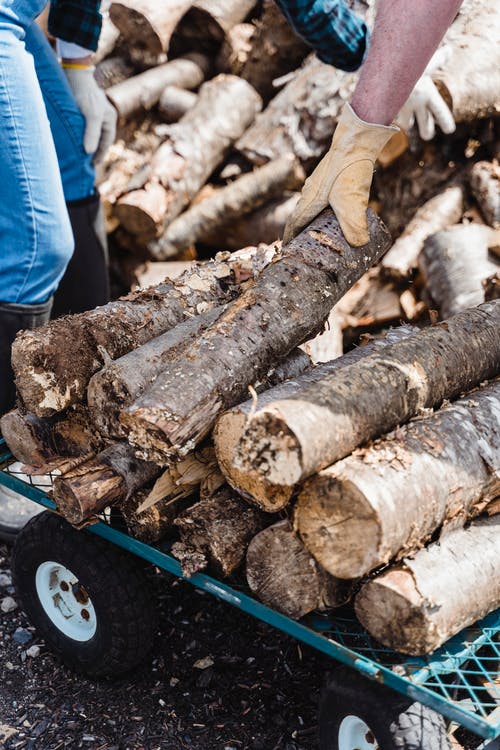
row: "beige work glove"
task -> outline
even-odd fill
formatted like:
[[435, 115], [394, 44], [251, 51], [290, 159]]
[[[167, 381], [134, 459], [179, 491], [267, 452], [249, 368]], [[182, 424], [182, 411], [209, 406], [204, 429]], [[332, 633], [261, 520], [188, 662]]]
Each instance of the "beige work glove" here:
[[84, 149], [86, 153], [95, 155], [93, 160], [96, 164], [103, 159], [108, 148], [114, 141], [116, 132], [117, 116], [116, 111], [95, 79], [93, 66], [82, 68], [75, 66], [75, 68], [67, 67], [63, 68], [77, 104], [85, 119]]
[[316, 217], [329, 204], [334, 211], [347, 242], [352, 246], [358, 247], [366, 244], [369, 240], [366, 212], [375, 161], [386, 143], [399, 128], [392, 126], [385, 126], [364, 122], [355, 113], [349, 104], [346, 104], [338, 121], [330, 149], [313, 172], [305, 182], [298, 205], [285, 227], [283, 242], [285, 245]]

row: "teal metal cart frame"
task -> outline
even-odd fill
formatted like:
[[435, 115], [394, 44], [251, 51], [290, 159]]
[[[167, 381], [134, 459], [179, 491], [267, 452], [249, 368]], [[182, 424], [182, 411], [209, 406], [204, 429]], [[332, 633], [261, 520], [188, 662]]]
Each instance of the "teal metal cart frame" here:
[[[409, 658], [388, 649], [375, 642], [353, 617], [338, 616], [334, 613], [311, 615], [298, 622], [265, 606], [250, 595], [208, 575], [196, 574], [187, 579], [183, 576], [179, 563], [161, 546], [150, 546], [103, 522], [86, 527], [85, 532], [93, 533], [133, 554], [211, 594], [225, 602], [282, 631], [333, 659], [351, 667], [363, 675], [435, 710], [450, 720], [474, 733], [485, 740], [480, 746], [482, 750], [500, 748], [500, 715], [500, 608], [475, 625], [464, 630], [431, 655], [424, 658]], [[0, 439], [0, 483], [51, 510], [55, 510], [55, 506], [45, 490], [36, 485], [36, 477], [27, 482], [20, 479], [10, 467], [14, 460], [4, 441]]]

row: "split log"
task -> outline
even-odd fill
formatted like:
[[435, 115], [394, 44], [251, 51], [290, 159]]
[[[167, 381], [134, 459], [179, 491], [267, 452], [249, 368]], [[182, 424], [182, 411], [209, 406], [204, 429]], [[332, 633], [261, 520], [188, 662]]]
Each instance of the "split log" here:
[[237, 142], [235, 148], [249, 161], [255, 165], [261, 165], [286, 153], [293, 153], [302, 163], [307, 171], [329, 147], [334, 129], [344, 103], [353, 91], [357, 76], [352, 73], [345, 73], [321, 62], [314, 56], [310, 56], [296, 73], [292, 79], [274, 98]]
[[153, 383], [159, 373], [168, 370], [169, 364], [174, 356], [184, 349], [200, 335], [210, 324], [218, 319], [223, 311], [222, 306], [196, 317], [184, 321], [169, 331], [149, 341], [108, 364], [91, 378], [87, 391], [87, 400], [91, 416], [95, 425], [103, 436], [126, 439], [127, 433], [119, 421], [120, 412]]
[[228, 185], [218, 190], [210, 197], [191, 207], [172, 222], [154, 246], [155, 255], [159, 260], [172, 256], [204, 239], [205, 235], [224, 223], [243, 216], [272, 198], [279, 196], [286, 190], [300, 188], [306, 178], [303, 170], [292, 155], [288, 154], [252, 172], [244, 175]]
[[492, 244], [500, 244], [500, 230], [494, 230], [489, 227], [477, 224], [452, 226], [427, 238], [422, 251], [418, 257], [418, 265], [425, 281], [426, 289], [433, 303], [439, 311], [441, 319], [446, 318], [462, 310], [481, 304], [485, 298], [482, 282], [498, 269], [498, 264], [489, 258], [488, 247]]
[[311, 554], [332, 575], [342, 578], [360, 577], [396, 557], [400, 558], [421, 549], [440, 526], [447, 530], [482, 512], [486, 505], [500, 494], [500, 379], [443, 408], [432, 415], [410, 423], [319, 473], [305, 483], [300, 493], [295, 513], [295, 527]]
[[[165, 227], [180, 213], [203, 186], [210, 175], [226, 154], [229, 148], [251, 123], [261, 106], [260, 96], [245, 81], [233, 76], [220, 75], [201, 86], [196, 103], [179, 122], [168, 127], [168, 136], [152, 158], [150, 181], [164, 188], [167, 207], [163, 218]], [[117, 202], [115, 212], [124, 228], [133, 234], [143, 234], [143, 227], [150, 222], [147, 203], [141, 211], [141, 196], [145, 200], [147, 196], [145, 189], [140, 189], [124, 196]]]
[[70, 524], [79, 525], [101, 512], [107, 507], [125, 500], [138, 490], [157, 477], [161, 470], [157, 465], [137, 459], [131, 447], [124, 443], [111, 445], [91, 460], [60, 477], [54, 478], [53, 495], [58, 510]]
[[151, 109], [159, 100], [162, 93], [166, 86], [172, 85], [185, 89], [196, 89], [202, 84], [210, 66], [209, 60], [204, 56], [196, 53], [192, 53], [185, 56], [154, 67], [113, 86], [107, 89], [106, 94], [116, 109], [120, 118], [125, 119], [135, 112]]
[[188, 577], [210, 566], [224, 577], [228, 577], [238, 569], [244, 560], [247, 547], [250, 541], [266, 524], [266, 516], [256, 509], [252, 508], [226, 486], [219, 490], [212, 498], [198, 502], [185, 510], [173, 521], [180, 533], [181, 541], [174, 544], [172, 548], [172, 555], [180, 561], [183, 574]]
[[458, 223], [462, 217], [463, 209], [463, 196], [462, 189], [458, 186], [448, 188], [429, 200], [420, 207], [403, 232], [393, 245], [382, 261], [382, 269], [397, 281], [408, 278], [417, 267], [417, 259], [427, 237], [451, 225]]
[[117, 200], [127, 189], [134, 176], [146, 168], [151, 155], [139, 152], [132, 148], [126, 147], [122, 141], [113, 144], [107, 152], [105, 172], [99, 181], [99, 190], [105, 218], [107, 232], [111, 234], [119, 225], [119, 221], [114, 215], [114, 207]]
[[456, 122], [469, 122], [486, 117], [493, 117], [500, 113], [500, 6], [497, 0], [467, 0], [462, 5], [458, 15], [445, 36], [444, 43], [448, 43], [452, 53], [442, 67], [432, 74], [445, 98], [449, 104]]
[[227, 34], [216, 58], [215, 65], [217, 72], [228, 73], [235, 75], [241, 76], [242, 70], [252, 50], [252, 41], [255, 34], [255, 26], [250, 23], [239, 23], [232, 28]]
[[249, 544], [246, 557], [246, 578], [251, 591], [266, 605], [294, 619], [299, 619], [311, 611], [340, 606], [349, 600], [354, 589], [351, 582], [337, 580], [321, 569], [294, 532], [290, 523], [285, 520], [268, 527], [256, 535]]
[[168, 4], [155, 0], [121, 0], [111, 4], [109, 11], [110, 19], [123, 36], [132, 59], [138, 59], [146, 65], [156, 65], [159, 59], [168, 52], [172, 35], [182, 17], [191, 4], [191, 0], [169, 0]]
[[107, 89], [121, 83], [131, 77], [134, 72], [134, 68], [126, 58], [120, 56], [116, 56], [105, 59], [96, 66], [94, 76], [101, 89]]
[[38, 329], [21, 333], [13, 344], [12, 359], [19, 396], [27, 410], [39, 416], [50, 416], [81, 400], [85, 395], [90, 377], [102, 367], [108, 356], [115, 359], [170, 329], [191, 316], [200, 314], [232, 299], [239, 293], [241, 283], [259, 272], [273, 257], [274, 249], [264, 246], [232, 254], [222, 253], [214, 260], [201, 264], [193, 263], [191, 269], [173, 281], [166, 280], [156, 287], [136, 292], [89, 312], [58, 319]]
[[3, 415], [0, 421], [1, 434], [15, 458], [31, 468], [40, 467], [45, 468], [49, 464], [55, 468], [55, 464], [66, 463], [66, 459], [87, 456], [101, 448], [102, 439], [96, 433], [90, 420], [88, 412], [85, 408], [78, 406], [64, 414], [53, 418], [41, 419], [31, 414], [15, 409]]
[[186, 49], [201, 49], [212, 55], [218, 50], [223, 42], [226, 35], [234, 26], [243, 22], [256, 4], [257, 0], [194, 0], [180, 21], [175, 32], [175, 36], [172, 40], [172, 46], [174, 51]]
[[133, 537], [148, 544], [154, 544], [168, 534], [173, 528], [173, 521], [186, 506], [187, 502], [182, 497], [171, 500], [160, 501], [142, 513], [139, 509], [148, 493], [148, 489], [141, 489], [119, 505], [118, 511], [126, 525], [128, 533]]
[[416, 333], [419, 329], [408, 326], [402, 326], [388, 332], [384, 339], [376, 339], [364, 345], [351, 350], [343, 356], [309, 370], [303, 374], [295, 375], [285, 382], [259, 394], [256, 405], [253, 400], [249, 400], [228, 411], [220, 417], [214, 428], [213, 435], [217, 458], [221, 469], [230, 485], [234, 486], [248, 501], [257, 503], [266, 511], [273, 512], [284, 508], [292, 498], [293, 488], [269, 485], [262, 477], [247, 471], [240, 471], [234, 464], [234, 454], [243, 434], [248, 420], [255, 409], [261, 409], [273, 401], [290, 398], [327, 376], [393, 343]]
[[272, 401], [251, 416], [235, 453], [234, 464], [241, 472], [250, 472], [268, 485], [269, 503], [273, 502], [274, 492], [281, 492], [283, 487], [292, 488], [309, 476], [343, 458], [364, 442], [386, 433], [415, 416], [474, 387], [479, 383], [498, 374], [500, 370], [500, 302], [493, 301], [460, 313], [444, 322], [423, 330], [411, 337], [387, 347], [379, 354], [373, 354], [324, 378], [290, 398]]
[[162, 92], [158, 102], [158, 110], [161, 116], [163, 122], [172, 123], [179, 121], [194, 105], [197, 99], [197, 94], [191, 91], [172, 85], [167, 85]]
[[255, 242], [264, 242], [269, 244], [282, 237], [286, 223], [296, 207], [300, 196], [300, 193], [293, 193], [283, 198], [273, 201], [240, 219], [236, 217], [230, 224], [224, 224], [213, 229], [204, 236], [203, 243], [211, 247], [229, 250], [247, 246]]
[[404, 653], [415, 655], [431, 653], [448, 639], [490, 612], [500, 606], [500, 516], [474, 522], [467, 530], [456, 530], [440, 541], [421, 551], [412, 559], [405, 559], [404, 564], [389, 570], [364, 585], [355, 599], [356, 614], [363, 625], [380, 643]]
[[[186, 453], [207, 434], [218, 416], [245, 396], [248, 386], [260, 378], [277, 362], [299, 344], [310, 338], [321, 328], [332, 306], [365, 271], [382, 256], [389, 243], [388, 234], [380, 221], [369, 211], [370, 242], [361, 249], [348, 246], [332, 211], [327, 209], [281, 251], [281, 257], [262, 272], [254, 284], [222, 314], [220, 318], [179, 358], [173, 363], [168, 374], [161, 374], [151, 388], [122, 413], [121, 420], [130, 429], [129, 440], [146, 456], [159, 455], [165, 458]], [[184, 384], [180, 393], [179, 382]]]
[[494, 227], [500, 227], [500, 166], [498, 163], [482, 161], [476, 163], [472, 168], [470, 174], [470, 186], [483, 216], [488, 224]]

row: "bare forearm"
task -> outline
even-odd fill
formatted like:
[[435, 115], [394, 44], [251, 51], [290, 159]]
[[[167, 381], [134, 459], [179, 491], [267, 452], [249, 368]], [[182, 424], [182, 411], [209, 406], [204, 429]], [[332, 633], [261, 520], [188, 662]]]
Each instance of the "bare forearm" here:
[[392, 121], [404, 104], [462, 3], [462, 0], [380, 0], [370, 47], [351, 102], [353, 109], [362, 120], [387, 125]]

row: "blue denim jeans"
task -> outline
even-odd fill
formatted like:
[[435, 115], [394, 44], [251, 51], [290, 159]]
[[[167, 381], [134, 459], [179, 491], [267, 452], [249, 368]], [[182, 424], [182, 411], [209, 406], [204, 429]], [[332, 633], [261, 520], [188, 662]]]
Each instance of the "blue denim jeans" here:
[[45, 5], [45, 0], [0, 0], [0, 303], [37, 304], [46, 301], [56, 289], [73, 251], [74, 243], [65, 202], [85, 198], [93, 194], [95, 181], [91, 155], [87, 155], [83, 148], [84, 119], [75, 102], [65, 77], [50, 46], [34, 21]]

